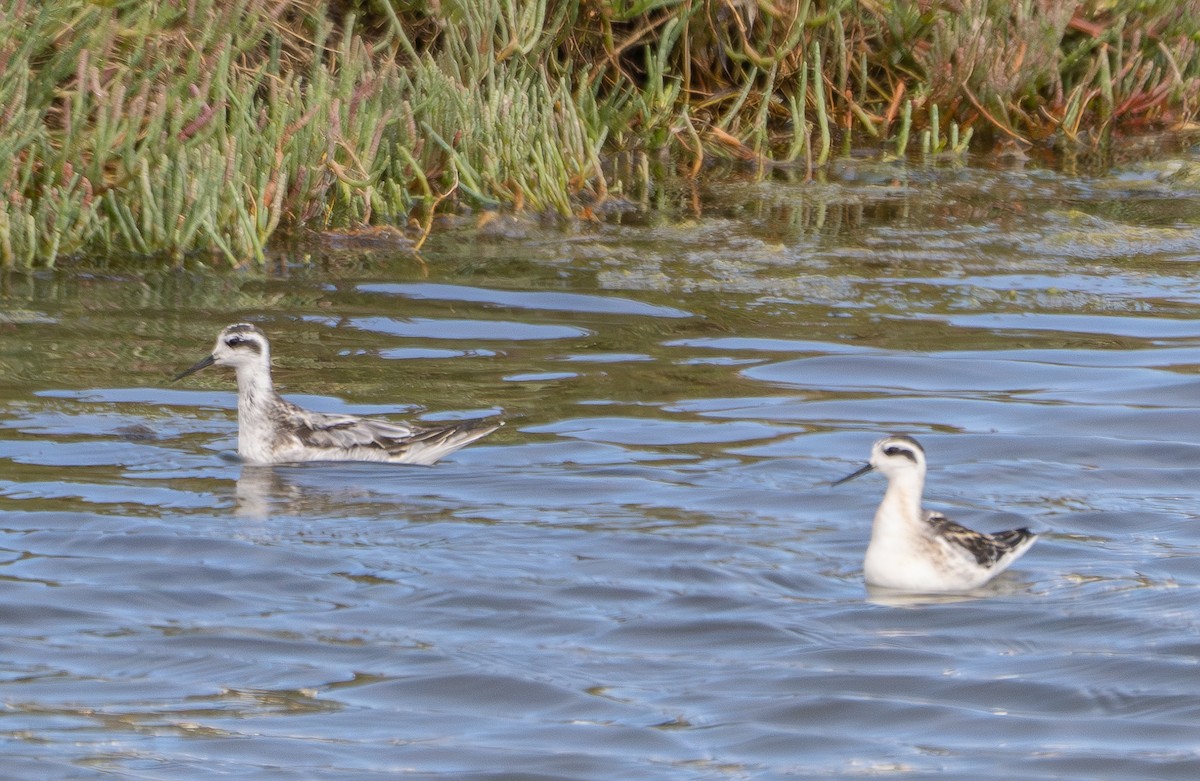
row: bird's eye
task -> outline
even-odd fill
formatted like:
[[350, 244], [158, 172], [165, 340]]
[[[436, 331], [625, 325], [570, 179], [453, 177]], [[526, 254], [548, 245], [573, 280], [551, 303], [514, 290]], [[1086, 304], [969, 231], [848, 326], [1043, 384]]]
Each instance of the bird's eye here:
[[244, 339], [238, 336], [230, 336], [225, 342], [226, 345], [230, 347], [236, 347], [244, 343], [246, 341]]
[[914, 460], [911, 452], [904, 448], [897, 446], [890, 446], [884, 449], [885, 456], [903, 456]]

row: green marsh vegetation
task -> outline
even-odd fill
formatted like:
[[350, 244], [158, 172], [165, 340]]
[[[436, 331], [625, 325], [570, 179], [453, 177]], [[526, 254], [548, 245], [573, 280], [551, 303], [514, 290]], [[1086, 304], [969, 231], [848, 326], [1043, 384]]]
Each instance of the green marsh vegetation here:
[[941, 0], [598, 0], [591, 2], [512, 0], [0, 0], [0, 266], [43, 266], [88, 253], [134, 253], [176, 260], [195, 253], [239, 263], [262, 261], [273, 237], [329, 231], [366, 231], [419, 246], [440, 211], [498, 209], [592, 220], [611, 204], [647, 204], [663, 176], [701, 176], [711, 160], [737, 160], [757, 176], [783, 166], [809, 176], [852, 148], [904, 160], [954, 156], [1003, 144], [1067, 149], [1100, 145], [1116, 131], [1185, 127], [1200, 109], [1200, 0]]

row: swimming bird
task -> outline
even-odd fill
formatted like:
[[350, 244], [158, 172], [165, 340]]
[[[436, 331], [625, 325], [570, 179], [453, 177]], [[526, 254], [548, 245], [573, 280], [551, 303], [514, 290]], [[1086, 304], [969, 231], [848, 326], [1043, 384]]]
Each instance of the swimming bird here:
[[986, 534], [971, 530], [952, 521], [939, 512], [924, 512], [921, 506], [926, 469], [925, 451], [916, 440], [906, 435], [891, 435], [875, 442], [869, 464], [832, 484], [839, 485], [874, 470], [882, 472], [889, 481], [882, 501], [875, 515], [869, 544], [864, 559], [864, 578], [869, 585], [920, 593], [963, 592], [982, 586], [1011, 565], [1036, 541], [1037, 535], [1025, 528]]
[[374, 418], [319, 413], [307, 410], [280, 397], [273, 387], [269, 342], [265, 334], [254, 324], [238, 323], [226, 327], [219, 333], [212, 353], [173, 378], [172, 383], [212, 365], [233, 367], [236, 371], [238, 390], [238, 454], [247, 462], [263, 464], [308, 461], [370, 461], [427, 465], [497, 429], [503, 423], [486, 420], [468, 420], [444, 426], [421, 427]]

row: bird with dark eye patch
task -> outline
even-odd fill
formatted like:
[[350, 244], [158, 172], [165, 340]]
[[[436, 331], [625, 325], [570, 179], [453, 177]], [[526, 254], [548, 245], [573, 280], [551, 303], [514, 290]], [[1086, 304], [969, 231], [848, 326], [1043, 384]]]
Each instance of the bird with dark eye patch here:
[[373, 461], [428, 465], [499, 428], [504, 423], [493, 420], [470, 420], [439, 426], [416, 426], [374, 418], [319, 413], [304, 409], [280, 397], [274, 388], [271, 372], [270, 346], [265, 334], [254, 324], [240, 323], [225, 327], [218, 336], [212, 353], [174, 377], [175, 381], [213, 365], [235, 368], [238, 387], [238, 453], [245, 461], [253, 463], [279, 463], [305, 461]]
[[983, 585], [1010, 566], [1036, 541], [1037, 535], [1024, 528], [989, 534], [974, 531], [949, 520], [942, 513], [922, 511], [922, 502], [926, 465], [924, 450], [916, 440], [906, 435], [892, 435], [875, 442], [869, 463], [832, 484], [839, 485], [874, 470], [882, 472], [888, 479], [888, 486], [874, 519], [870, 541], [864, 559], [864, 579], [870, 585], [917, 593], [952, 593], [969, 591]]
[[884, 454], [892, 457], [899, 456], [907, 458], [915, 463], [916, 461], [916, 457], [914, 453], [910, 448], [892, 445], [884, 449]]

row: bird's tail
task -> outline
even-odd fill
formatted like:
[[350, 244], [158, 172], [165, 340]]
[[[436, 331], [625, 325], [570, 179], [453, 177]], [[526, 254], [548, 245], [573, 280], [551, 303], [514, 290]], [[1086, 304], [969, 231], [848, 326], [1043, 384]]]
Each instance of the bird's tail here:
[[415, 429], [413, 436], [404, 443], [403, 447], [392, 452], [394, 462], [427, 465], [431, 465], [445, 456], [493, 432], [504, 425], [503, 421], [492, 419], [474, 419], [454, 423], [450, 425]]

